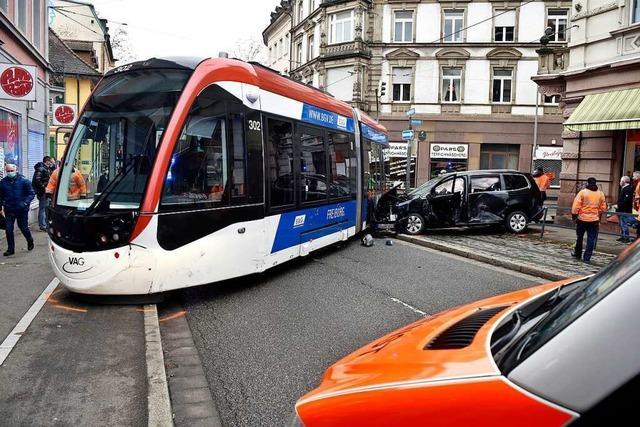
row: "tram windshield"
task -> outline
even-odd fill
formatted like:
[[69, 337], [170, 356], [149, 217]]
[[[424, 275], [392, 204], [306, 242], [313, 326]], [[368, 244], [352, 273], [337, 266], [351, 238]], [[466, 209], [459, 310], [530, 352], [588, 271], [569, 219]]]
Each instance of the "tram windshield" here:
[[180, 70], [148, 69], [128, 72], [105, 77], [87, 102], [84, 112], [80, 118], [66, 155], [62, 174], [59, 180], [57, 204], [82, 210], [93, 209], [135, 209], [139, 208], [159, 143], [172, 112], [191, 72]]

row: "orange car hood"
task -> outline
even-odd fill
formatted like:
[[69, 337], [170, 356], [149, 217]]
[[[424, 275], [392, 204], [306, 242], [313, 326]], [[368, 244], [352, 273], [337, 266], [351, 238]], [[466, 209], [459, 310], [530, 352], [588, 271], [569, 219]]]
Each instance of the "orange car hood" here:
[[[391, 333], [360, 349], [339, 361], [326, 371], [320, 386], [300, 399], [299, 404], [305, 401], [319, 399], [329, 395], [414, 382], [435, 381], [447, 379], [489, 376], [499, 374], [489, 350], [490, 334], [496, 324], [522, 303], [573, 280], [567, 280], [543, 285], [483, 300], [448, 310], [420, 320], [408, 326]], [[490, 308], [500, 306], [509, 306], [488, 321], [478, 332], [470, 345], [462, 349], [454, 350], [425, 350], [425, 346], [437, 335], [450, 326], [480, 309]]]

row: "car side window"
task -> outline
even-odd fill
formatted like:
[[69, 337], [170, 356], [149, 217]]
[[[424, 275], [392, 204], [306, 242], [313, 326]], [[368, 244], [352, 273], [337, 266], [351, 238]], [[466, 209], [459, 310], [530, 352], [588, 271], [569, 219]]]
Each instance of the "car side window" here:
[[505, 190], [509, 191], [525, 189], [529, 187], [529, 184], [525, 176], [521, 175], [511, 174], [503, 174], [505, 186]]
[[483, 176], [479, 177], [471, 177], [471, 193], [490, 192], [501, 191], [501, 184], [499, 176]]
[[465, 190], [465, 179], [461, 177], [458, 177], [455, 179], [453, 192], [456, 194], [464, 194]]
[[440, 195], [453, 194], [454, 179], [450, 178], [436, 186], [433, 191], [433, 194], [437, 196]]

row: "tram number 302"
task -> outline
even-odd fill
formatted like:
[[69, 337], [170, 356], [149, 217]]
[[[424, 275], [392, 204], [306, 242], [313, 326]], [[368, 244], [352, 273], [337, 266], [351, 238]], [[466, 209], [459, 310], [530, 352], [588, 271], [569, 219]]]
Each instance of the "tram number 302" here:
[[250, 131], [254, 131], [261, 132], [261, 122], [257, 120], [249, 120], [248, 122], [248, 126]]

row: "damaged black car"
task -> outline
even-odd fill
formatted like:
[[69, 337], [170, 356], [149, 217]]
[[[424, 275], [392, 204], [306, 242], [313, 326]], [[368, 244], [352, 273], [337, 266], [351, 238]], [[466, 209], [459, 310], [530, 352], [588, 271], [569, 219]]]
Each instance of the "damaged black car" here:
[[[440, 228], [503, 224], [509, 232], [521, 233], [526, 230], [530, 222], [539, 220], [543, 214], [543, 210], [541, 194], [531, 174], [508, 170], [484, 170], [452, 173], [435, 178], [403, 196], [392, 194], [388, 195], [395, 198], [393, 211], [397, 219], [397, 226], [401, 232], [414, 235], [423, 233], [427, 228]], [[389, 201], [381, 200], [379, 206], [388, 211]]]

